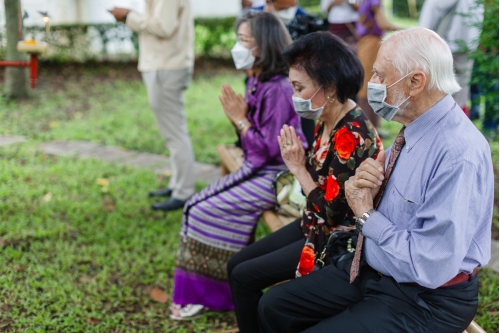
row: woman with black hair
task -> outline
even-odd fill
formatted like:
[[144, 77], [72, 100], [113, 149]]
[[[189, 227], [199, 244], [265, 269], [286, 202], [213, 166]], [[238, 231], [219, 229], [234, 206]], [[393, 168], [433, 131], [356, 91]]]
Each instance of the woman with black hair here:
[[222, 87], [220, 98], [224, 112], [238, 132], [244, 156], [243, 164], [241, 168], [207, 187], [189, 199], [184, 208], [180, 243], [176, 258], [171, 318], [175, 320], [188, 319], [200, 314], [206, 308], [218, 311], [234, 309], [226, 269], [227, 261], [232, 255], [252, 242], [252, 237], [257, 221], [263, 212], [275, 206], [275, 197], [272, 185], [276, 174], [286, 168], [280, 153], [280, 148], [276, 139], [284, 123], [300, 129], [300, 119], [294, 110], [292, 102], [293, 90], [287, 79], [288, 67], [280, 54], [292, 41], [283, 23], [271, 13], [248, 13], [237, 22], [237, 42], [231, 52], [237, 69], [251, 69], [253, 74], [248, 80], [245, 97], [236, 94], [228, 84]]
[[308, 34], [297, 40], [283, 51], [283, 58], [290, 67], [289, 80], [294, 89], [293, 101], [296, 112], [302, 117], [319, 120], [315, 133], [315, 143], [306, 156], [295, 126], [284, 125], [277, 139], [280, 144], [282, 156], [287, 166], [299, 182], [307, 199], [303, 217], [244, 249], [233, 256], [228, 262], [228, 274], [240, 332], [259, 332], [257, 311], [262, 290], [277, 283], [312, 273], [314, 265], [320, 255], [331, 232], [337, 229], [349, 230], [354, 224], [354, 216], [347, 203], [343, 185], [355, 171], [362, 161], [370, 157], [375, 158], [382, 146], [376, 130], [362, 111], [349, 97], [357, 94], [363, 82], [363, 69], [359, 61], [347, 45], [337, 37], [326, 32]]

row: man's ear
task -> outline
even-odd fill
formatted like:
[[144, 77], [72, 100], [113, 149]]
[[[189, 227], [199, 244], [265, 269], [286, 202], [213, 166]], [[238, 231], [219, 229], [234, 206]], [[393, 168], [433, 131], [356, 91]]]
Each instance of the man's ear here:
[[425, 88], [427, 81], [427, 75], [422, 71], [418, 70], [413, 72], [410, 76], [409, 90], [409, 95], [411, 96], [415, 96], [421, 93]]

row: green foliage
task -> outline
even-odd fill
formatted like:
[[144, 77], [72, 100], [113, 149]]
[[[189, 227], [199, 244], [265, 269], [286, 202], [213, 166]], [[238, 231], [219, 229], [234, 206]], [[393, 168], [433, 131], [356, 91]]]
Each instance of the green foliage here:
[[[80, 62], [106, 60], [129, 60], [137, 58], [137, 52], [130, 53], [125, 51], [126, 43], [132, 42], [134, 49], [138, 51], [138, 35], [130, 30], [122, 23], [108, 23], [104, 24], [65, 24], [51, 26], [51, 32], [48, 41], [46, 40], [45, 27], [41, 26], [35, 26], [25, 27], [25, 39], [31, 39], [49, 42], [50, 46], [48, 53], [41, 56], [41, 60], [48, 60], [55, 62], [79, 61]], [[234, 28], [235, 17], [227, 17], [223, 18], [201, 18], [195, 20], [195, 52], [197, 57], [218, 58], [230, 58], [230, 50], [234, 44], [236, 39]], [[0, 26], [0, 59], [5, 58], [5, 34]], [[110, 44], [122, 51], [111, 54], [108, 49]]]
[[[498, 75], [499, 71], [499, 57], [498, 53], [499, 47], [499, 32], [498, 28], [499, 18], [499, 0], [476, 0], [478, 5], [484, 5], [485, 10], [483, 22], [476, 23], [482, 27], [482, 32], [480, 36], [478, 49], [472, 53], [472, 57], [475, 61], [476, 68], [475, 71], [474, 83], [480, 83], [484, 89], [489, 90], [496, 85], [498, 86], [499, 79]], [[494, 101], [486, 104], [497, 105], [496, 113], [498, 113], [498, 89], [492, 94], [485, 96], [487, 100]]]
[[195, 26], [195, 52], [197, 55], [212, 58], [230, 58], [230, 53], [229, 51], [235, 43], [236, 39], [236, 35], [234, 29], [235, 17], [227, 17], [229, 18], [211, 19], [197, 19]]

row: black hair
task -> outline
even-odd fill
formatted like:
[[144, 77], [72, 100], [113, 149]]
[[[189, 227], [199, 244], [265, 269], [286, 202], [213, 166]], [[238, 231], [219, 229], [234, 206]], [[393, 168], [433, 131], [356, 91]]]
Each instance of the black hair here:
[[235, 23], [235, 28], [236, 32], [241, 23], [246, 22], [249, 26], [252, 36], [255, 40], [259, 55], [256, 59], [254, 66], [262, 68], [262, 72], [259, 76], [259, 80], [263, 82], [267, 81], [277, 74], [288, 75], [288, 67], [282, 56], [282, 52], [292, 41], [287, 29], [283, 23], [273, 13], [250, 11]]
[[294, 66], [301, 66], [311, 78], [315, 82], [326, 90], [335, 89], [337, 98], [341, 103], [345, 103], [347, 99], [355, 96], [361, 88], [364, 81], [364, 71], [362, 66], [355, 54], [346, 43], [329, 32], [314, 32], [300, 38], [295, 41], [282, 52], [283, 58], [289, 67]]

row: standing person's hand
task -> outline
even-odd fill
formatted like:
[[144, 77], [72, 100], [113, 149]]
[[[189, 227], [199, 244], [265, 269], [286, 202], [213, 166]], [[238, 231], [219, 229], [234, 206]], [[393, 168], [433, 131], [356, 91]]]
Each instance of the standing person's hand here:
[[235, 125], [242, 121], [246, 121], [247, 119], [248, 106], [241, 94], [236, 95], [230, 85], [224, 84], [221, 90], [222, 96], [219, 96], [219, 100], [221, 101], [224, 111], [229, 120]]
[[130, 11], [129, 9], [117, 7], [114, 7], [114, 8], [107, 11], [109, 12], [115, 17], [116, 21], [121, 22], [125, 22], [126, 16]]
[[300, 137], [297, 136], [294, 128], [289, 126], [285, 124], [281, 130], [279, 135], [278, 140], [280, 147], [282, 157], [286, 165], [292, 174], [297, 175], [301, 169], [305, 167], [305, 152]]

